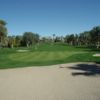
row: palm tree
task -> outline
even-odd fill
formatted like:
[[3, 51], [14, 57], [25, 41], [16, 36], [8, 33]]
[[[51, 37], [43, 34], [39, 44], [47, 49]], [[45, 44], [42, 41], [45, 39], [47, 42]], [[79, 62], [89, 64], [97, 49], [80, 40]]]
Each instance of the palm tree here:
[[7, 35], [7, 28], [5, 27], [6, 23], [4, 20], [0, 20], [0, 43], [3, 44], [3, 41], [6, 39], [4, 39]]
[[100, 26], [98, 26], [94, 27], [90, 32], [91, 38], [91, 40], [94, 44], [94, 46], [95, 44], [98, 49], [100, 45]]
[[53, 34], [53, 44], [55, 39], [55, 34]]

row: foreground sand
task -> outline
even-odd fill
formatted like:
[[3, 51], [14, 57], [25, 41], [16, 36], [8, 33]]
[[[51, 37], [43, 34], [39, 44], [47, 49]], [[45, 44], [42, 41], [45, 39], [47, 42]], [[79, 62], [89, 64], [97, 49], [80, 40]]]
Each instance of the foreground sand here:
[[[32, 67], [22, 68], [12, 69], [0, 70], [0, 100], [100, 100], [100, 66], [98, 63], [97, 65], [93, 63], [73, 63], [69, 64], [66, 64], [49, 66], [41, 67]], [[84, 68], [81, 68], [85, 66], [85, 70]], [[90, 68], [93, 67], [95, 68]]]

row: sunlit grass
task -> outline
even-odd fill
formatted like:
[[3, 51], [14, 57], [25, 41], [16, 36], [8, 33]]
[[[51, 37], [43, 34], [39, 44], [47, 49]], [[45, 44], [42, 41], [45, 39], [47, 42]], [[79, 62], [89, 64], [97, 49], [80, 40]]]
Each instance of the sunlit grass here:
[[[87, 48], [76, 47], [68, 46], [64, 44], [60, 45], [62, 44], [56, 44], [52, 45], [48, 44], [42, 44], [38, 46], [36, 50], [34, 46], [29, 48], [22, 47], [20, 48], [15, 48], [11, 49], [5, 48], [0, 49], [0, 68], [10, 68], [19, 67], [36, 66], [40, 66], [49, 65], [65, 63], [72, 62], [100, 62], [100, 57], [93, 57], [93, 54], [98, 53], [100, 53], [100, 51], [98, 50], [94, 50]], [[30, 50], [26, 52], [18, 52], [18, 50]]]

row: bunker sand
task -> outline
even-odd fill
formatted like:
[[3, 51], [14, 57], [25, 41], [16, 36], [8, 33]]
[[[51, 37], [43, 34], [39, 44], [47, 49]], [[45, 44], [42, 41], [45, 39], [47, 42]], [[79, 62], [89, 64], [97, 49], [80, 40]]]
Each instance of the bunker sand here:
[[[87, 73], [85, 76], [86, 70], [84, 70], [78, 69], [77, 65], [79, 65], [84, 64], [82, 63], [71, 63], [69, 64], [65, 64], [49, 66], [39, 67], [32, 67], [22, 68], [8, 69], [0, 70], [0, 100], [100, 100], [100, 78], [99, 69], [100, 65], [99, 64], [89, 63], [84, 63], [85, 64], [83, 65], [88, 65], [97, 68], [94, 66], [97, 66], [98, 70], [96, 73], [94, 70], [94, 73], [90, 72], [89, 76]], [[72, 73], [84, 73], [82, 74], [75, 74], [75, 75]], [[75, 66], [75, 70], [74, 68]], [[92, 71], [91, 69], [90, 71]]]

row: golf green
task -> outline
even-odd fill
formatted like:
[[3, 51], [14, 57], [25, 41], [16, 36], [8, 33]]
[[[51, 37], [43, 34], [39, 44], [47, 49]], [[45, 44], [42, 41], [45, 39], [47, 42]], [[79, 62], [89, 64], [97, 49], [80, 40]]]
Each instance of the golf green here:
[[1, 48], [0, 51], [0, 68], [11, 68], [20, 67], [37, 66], [42, 66], [58, 64], [73, 62], [100, 62], [100, 57], [93, 57], [93, 54], [100, 53], [100, 49], [96, 50], [98, 49], [85, 48], [81, 47], [68, 46], [65, 44], [56, 44], [52, 45], [48, 44], [40, 44], [39, 47], [38, 45], [36, 50], [35, 47], [35, 46], [27, 48], [26, 47], [12, 48], [14, 49], [6, 48]]

